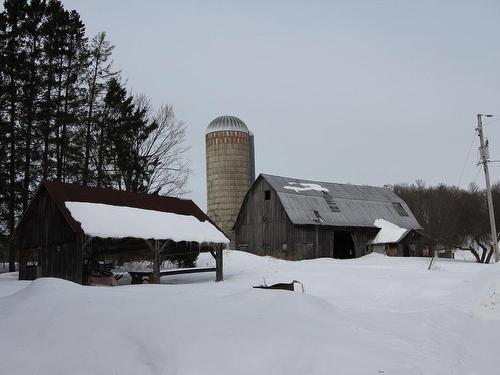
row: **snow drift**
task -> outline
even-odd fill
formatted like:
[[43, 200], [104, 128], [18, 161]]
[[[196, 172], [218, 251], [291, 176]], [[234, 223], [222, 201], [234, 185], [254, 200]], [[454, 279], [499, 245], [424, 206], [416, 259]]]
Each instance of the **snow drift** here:
[[[376, 254], [353, 260], [320, 259], [298, 262], [290, 262], [228, 250], [225, 255], [226, 281], [216, 284], [207, 275], [182, 275], [162, 278], [163, 285], [139, 285], [110, 288], [85, 287], [58, 279], [40, 279], [30, 283], [19, 284], [7, 275], [0, 279], [0, 329], [2, 333], [0, 373], [37, 374], [282, 374], [497, 374], [497, 368], [493, 360], [497, 350], [494, 344], [500, 336], [498, 300], [489, 298], [500, 293], [499, 267], [439, 259], [435, 271], [428, 271], [426, 258], [392, 258]], [[298, 279], [304, 283], [307, 293], [251, 289], [253, 285], [261, 284], [263, 278], [269, 283]], [[208, 256], [198, 263], [210, 261]]]

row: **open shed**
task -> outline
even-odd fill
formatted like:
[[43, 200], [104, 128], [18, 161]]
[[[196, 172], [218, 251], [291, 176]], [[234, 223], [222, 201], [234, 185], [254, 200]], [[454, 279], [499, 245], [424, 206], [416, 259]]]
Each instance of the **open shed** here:
[[[155, 282], [159, 282], [161, 261], [164, 257], [179, 254], [210, 252], [215, 259], [216, 282], [223, 279], [222, 258], [223, 250], [229, 242], [228, 238], [206, 215], [195, 203], [189, 200], [152, 194], [127, 192], [104, 188], [85, 187], [74, 184], [46, 181], [41, 183], [28, 208], [18, 223], [11, 239], [18, 253], [19, 259], [19, 278], [27, 280], [42, 277], [57, 277], [83, 284], [87, 282], [87, 268], [97, 259], [108, 256], [148, 254], [154, 265], [152, 273]], [[200, 268], [199, 272], [208, 271]]]

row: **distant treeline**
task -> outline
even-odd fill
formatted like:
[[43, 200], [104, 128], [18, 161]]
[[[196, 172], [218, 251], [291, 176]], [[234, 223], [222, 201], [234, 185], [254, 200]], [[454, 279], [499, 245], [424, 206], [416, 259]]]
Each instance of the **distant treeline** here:
[[[472, 251], [478, 262], [488, 262], [492, 256], [491, 249], [491, 234], [486, 195], [485, 191], [472, 183], [467, 190], [441, 184], [434, 187], [427, 187], [422, 181], [418, 181], [412, 185], [402, 184], [394, 186], [394, 191], [407, 203], [419, 222], [423, 227], [427, 236], [436, 242], [437, 246], [452, 248], [460, 248]], [[498, 228], [500, 223], [500, 184], [498, 183], [493, 186], [492, 192], [494, 204], [496, 208], [495, 215], [496, 222]]]
[[109, 187], [132, 191], [154, 191], [166, 194], [180, 194], [185, 187], [189, 172], [185, 159], [185, 124], [177, 119], [171, 106], [165, 105], [154, 111], [147, 96], [129, 94], [118, 72], [112, 66], [112, 46], [103, 32], [88, 40], [85, 34], [85, 27], [78, 12], [65, 10], [60, 1], [27, 0], [6, 0], [0, 17], [0, 234], [5, 240], [12, 232], [17, 218], [27, 207], [30, 199], [40, 181], [45, 179], [79, 183], [84, 185]]

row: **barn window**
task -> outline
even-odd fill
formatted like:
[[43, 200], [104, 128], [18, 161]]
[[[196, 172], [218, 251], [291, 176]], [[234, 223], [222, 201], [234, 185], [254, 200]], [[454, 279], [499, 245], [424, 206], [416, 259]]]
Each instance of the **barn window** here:
[[313, 211], [314, 215], [315, 213], [315, 219], [314, 216], [312, 220], [316, 222], [324, 222], [324, 221], [319, 212], [320, 211], [314, 210]]
[[265, 193], [265, 200], [270, 200], [271, 195], [271, 191], [270, 190], [266, 190]]
[[394, 202], [393, 205], [397, 212], [400, 216], [409, 216], [409, 215], [402, 205], [402, 204], [398, 202]]
[[340, 209], [329, 193], [325, 191], [323, 191], [323, 197], [332, 212], [340, 212]]

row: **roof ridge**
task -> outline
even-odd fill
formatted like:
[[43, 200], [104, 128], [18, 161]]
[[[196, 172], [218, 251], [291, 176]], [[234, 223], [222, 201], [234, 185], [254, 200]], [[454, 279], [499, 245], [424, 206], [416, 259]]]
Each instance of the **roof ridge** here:
[[324, 184], [333, 184], [347, 186], [352, 186], [367, 187], [384, 190], [384, 191], [388, 191], [394, 193], [394, 192], [388, 189], [383, 186], [379, 186], [363, 184], [341, 183], [337, 182], [333, 182], [314, 180], [302, 178], [290, 177], [269, 174], [263, 173], [259, 173], [264, 177], [274, 177], [293, 180], [297, 180], [315, 183]]
[[77, 188], [93, 190], [103, 190], [115, 193], [122, 194], [129, 194], [149, 196], [153, 196], [162, 198], [173, 199], [184, 201], [189, 201], [193, 202], [193, 200], [188, 198], [181, 198], [173, 196], [152, 193], [142, 192], [135, 192], [123, 190], [119, 190], [109, 187], [105, 187], [87, 186], [72, 182], [53, 181], [49, 180], [43, 180], [41, 183], [45, 185], [52, 185], [52, 184], [56, 185], [77, 187]]
[[[353, 201], [363, 201], [372, 202], [389, 203], [389, 201], [387, 200], [372, 199], [364, 198], [351, 198], [335, 196], [329, 193], [332, 198], [335, 199], [339, 199]], [[323, 196], [317, 195], [304, 194], [299, 192], [276, 192], [279, 194], [287, 194], [297, 196], [297, 195], [307, 197], [313, 197], [322, 198], [323, 200]], [[400, 197], [396, 195], [396, 197], [400, 200], [399, 203], [403, 202], [404, 203], [405, 203]]]

